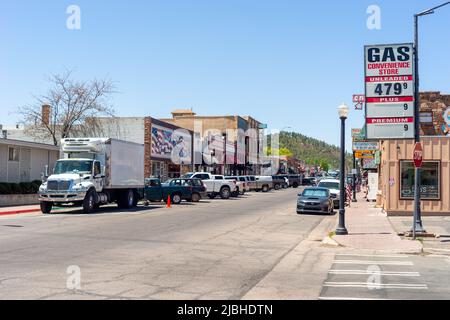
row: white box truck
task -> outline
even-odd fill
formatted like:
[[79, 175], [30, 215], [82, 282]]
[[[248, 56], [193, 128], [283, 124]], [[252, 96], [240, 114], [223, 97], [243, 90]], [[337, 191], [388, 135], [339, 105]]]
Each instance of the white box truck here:
[[85, 213], [90, 213], [102, 205], [116, 202], [120, 208], [134, 208], [143, 194], [144, 184], [144, 145], [108, 138], [70, 138], [61, 140], [61, 158], [56, 163], [52, 173], [41, 186], [38, 193], [42, 213], [50, 213], [54, 205], [65, 205], [82, 206]]

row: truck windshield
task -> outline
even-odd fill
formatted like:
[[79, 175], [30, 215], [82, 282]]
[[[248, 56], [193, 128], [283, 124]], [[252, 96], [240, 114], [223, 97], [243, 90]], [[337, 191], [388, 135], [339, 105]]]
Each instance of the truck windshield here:
[[92, 166], [93, 162], [91, 161], [75, 161], [72, 160], [68, 161], [57, 161], [55, 167], [54, 172], [55, 174], [74, 173], [91, 173], [92, 169]]

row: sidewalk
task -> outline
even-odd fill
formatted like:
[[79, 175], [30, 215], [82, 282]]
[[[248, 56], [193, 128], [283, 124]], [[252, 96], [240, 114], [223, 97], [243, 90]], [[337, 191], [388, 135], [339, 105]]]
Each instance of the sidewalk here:
[[35, 213], [40, 212], [40, 206], [38, 205], [24, 205], [24, 206], [4, 207], [0, 207], [0, 216], [18, 214], [31, 213]]
[[357, 197], [358, 203], [351, 203], [351, 206], [346, 208], [346, 227], [349, 233], [347, 236], [338, 236], [336, 235], [332, 237], [337, 243], [343, 246], [355, 249], [376, 251], [380, 253], [404, 253], [417, 254], [422, 253], [422, 244], [418, 241], [404, 240], [399, 237], [388, 219], [387, 215], [383, 213], [381, 209], [375, 208], [373, 202], [368, 202], [364, 199], [362, 193]]

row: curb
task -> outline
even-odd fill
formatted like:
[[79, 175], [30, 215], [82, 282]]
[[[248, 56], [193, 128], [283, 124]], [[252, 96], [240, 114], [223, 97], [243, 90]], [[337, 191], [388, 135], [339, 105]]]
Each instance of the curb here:
[[32, 213], [36, 212], [40, 212], [40, 209], [23, 209], [25, 210], [20, 210], [8, 211], [0, 212], [0, 216], [10, 215], [19, 214]]

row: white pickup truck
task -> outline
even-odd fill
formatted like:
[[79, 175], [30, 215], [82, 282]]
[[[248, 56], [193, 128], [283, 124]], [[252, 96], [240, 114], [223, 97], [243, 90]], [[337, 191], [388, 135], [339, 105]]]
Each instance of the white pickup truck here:
[[209, 173], [205, 172], [196, 172], [192, 173], [188, 173], [181, 178], [197, 178], [202, 180], [207, 189], [207, 193], [209, 198], [213, 199], [219, 195], [223, 199], [228, 199], [231, 195], [236, 193], [237, 188], [236, 187], [236, 182], [232, 180], [228, 180], [224, 179], [224, 176], [220, 175], [213, 175]]

